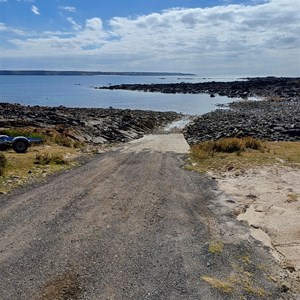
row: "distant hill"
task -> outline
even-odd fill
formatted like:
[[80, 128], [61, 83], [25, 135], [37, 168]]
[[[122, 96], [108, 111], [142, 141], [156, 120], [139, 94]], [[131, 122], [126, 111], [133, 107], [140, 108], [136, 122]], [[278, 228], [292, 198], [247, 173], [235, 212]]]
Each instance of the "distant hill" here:
[[138, 76], [195, 76], [195, 74], [185, 73], [180, 73], [158, 72], [112, 72], [90, 71], [57, 71], [37, 70], [0, 70], [0, 75], [44, 75], [75, 76], [79, 76], [106, 75], [115, 75]]

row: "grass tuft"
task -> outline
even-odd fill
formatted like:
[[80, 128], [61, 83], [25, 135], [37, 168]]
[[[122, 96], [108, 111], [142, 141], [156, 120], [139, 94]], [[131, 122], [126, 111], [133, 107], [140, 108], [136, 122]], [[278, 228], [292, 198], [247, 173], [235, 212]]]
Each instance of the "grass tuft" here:
[[4, 170], [7, 164], [7, 160], [4, 154], [0, 153], [0, 176], [3, 176], [4, 174]]
[[207, 276], [203, 276], [202, 279], [203, 280], [208, 283], [213, 287], [218, 289], [222, 291], [222, 292], [227, 294], [233, 292], [234, 288], [233, 284], [229, 283], [230, 282], [223, 281], [213, 277]]
[[286, 202], [288, 203], [297, 202], [299, 197], [299, 195], [297, 194], [291, 193], [287, 195], [287, 197]]
[[214, 141], [205, 141], [191, 147], [192, 153], [195, 157], [205, 157], [214, 156], [215, 152], [232, 153], [234, 152], [239, 153], [248, 149], [259, 150], [263, 148], [263, 142], [259, 140], [255, 139], [251, 137], [245, 138], [226, 138]]
[[223, 251], [224, 246], [222, 242], [218, 241], [217, 241], [210, 243], [209, 248], [209, 252], [213, 254], [221, 254]]
[[35, 164], [43, 165], [56, 164], [61, 165], [69, 163], [65, 160], [62, 154], [58, 154], [52, 153], [53, 154], [45, 153], [37, 153], [35, 159]]

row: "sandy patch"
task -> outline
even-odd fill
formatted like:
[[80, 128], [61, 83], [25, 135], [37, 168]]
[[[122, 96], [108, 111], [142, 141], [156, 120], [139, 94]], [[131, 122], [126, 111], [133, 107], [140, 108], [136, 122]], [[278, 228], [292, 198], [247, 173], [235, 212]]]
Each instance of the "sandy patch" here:
[[[226, 194], [227, 204], [232, 206], [237, 216], [238, 220], [245, 221], [251, 226], [251, 234], [266, 245], [270, 247], [274, 256], [280, 263], [283, 268], [287, 270], [287, 275], [291, 280], [292, 287], [296, 292], [300, 293], [300, 169], [293, 169], [288, 167], [276, 166], [269, 166], [240, 172], [230, 171], [216, 177], [220, 189]], [[230, 197], [228, 202], [228, 196]]]

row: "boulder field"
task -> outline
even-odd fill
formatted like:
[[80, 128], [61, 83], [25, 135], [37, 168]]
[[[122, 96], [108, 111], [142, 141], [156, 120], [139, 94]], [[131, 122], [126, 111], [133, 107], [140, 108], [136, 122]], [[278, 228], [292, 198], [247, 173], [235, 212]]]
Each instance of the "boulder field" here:
[[284, 100], [278, 101], [251, 101], [244, 101], [234, 102], [230, 104], [228, 109], [219, 109], [201, 116], [195, 118], [193, 122], [188, 125], [184, 132], [185, 137], [189, 144], [195, 144], [202, 141], [219, 139], [229, 137], [246, 137], [250, 136], [264, 140], [275, 141], [300, 141], [300, 101], [293, 100], [293, 101]]
[[151, 133], [157, 129], [173, 121], [180, 119], [182, 115], [172, 112], [164, 112], [133, 110], [125, 110], [109, 108], [108, 109], [96, 108], [69, 108], [65, 107], [25, 106], [18, 104], [0, 103], [0, 128], [35, 128], [44, 129], [50, 133], [52, 130], [65, 133], [70, 138], [77, 141], [95, 144], [102, 144], [122, 142], [126, 142], [141, 137], [146, 134]]

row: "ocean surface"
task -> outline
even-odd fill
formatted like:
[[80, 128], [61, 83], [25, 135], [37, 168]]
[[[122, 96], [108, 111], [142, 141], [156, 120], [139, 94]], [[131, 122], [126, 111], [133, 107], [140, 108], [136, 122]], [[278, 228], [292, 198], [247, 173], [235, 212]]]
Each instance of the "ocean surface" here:
[[28, 105], [52, 106], [83, 107], [107, 108], [109, 107], [125, 109], [134, 109], [164, 111], [174, 111], [192, 115], [205, 113], [213, 110], [217, 108], [215, 105], [219, 103], [228, 103], [239, 99], [217, 96], [211, 99], [209, 94], [173, 94], [151, 93], [136, 91], [110, 90], [102, 90], [96, 89], [93, 87], [105, 86], [125, 83], [168, 83], [191, 82], [224, 81], [230, 81], [237, 80], [237, 78], [216, 78], [184, 77], [169, 76], [167, 77], [145, 76], [129, 76], [121, 75], [117, 76], [113, 75], [107, 76], [47, 76], [13, 75], [10, 76], [0, 75], [0, 102], [18, 103]]

